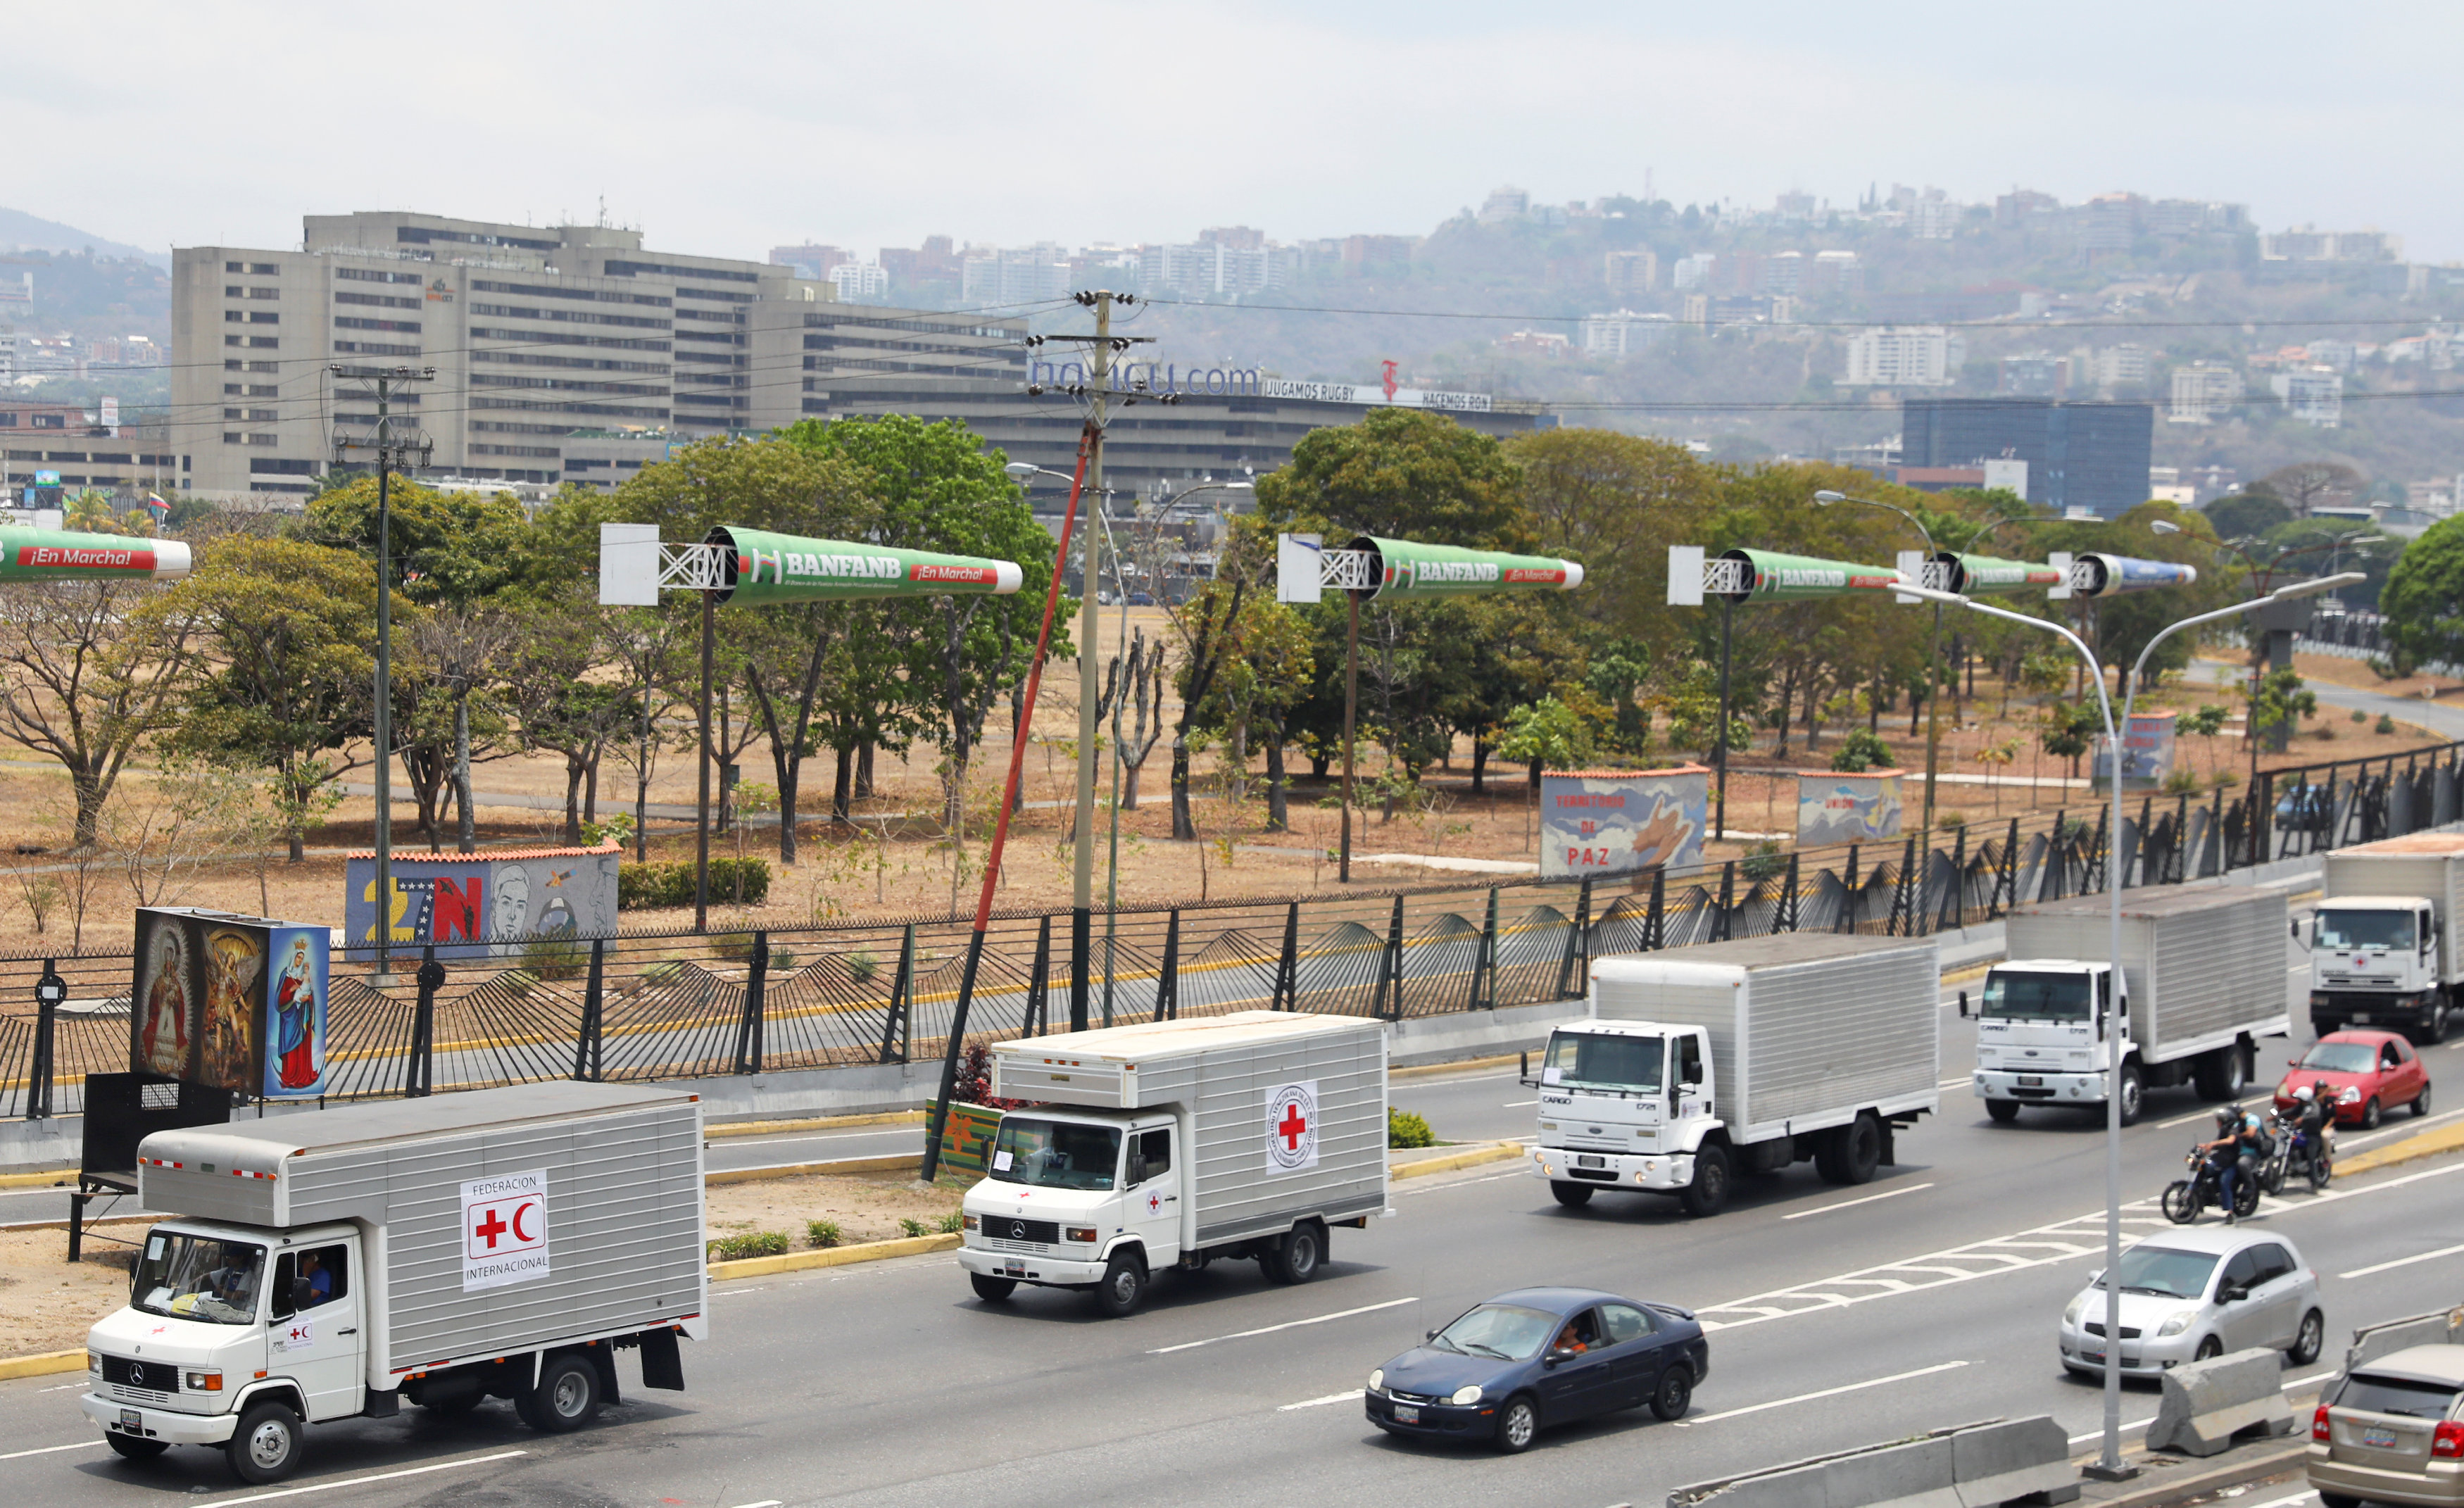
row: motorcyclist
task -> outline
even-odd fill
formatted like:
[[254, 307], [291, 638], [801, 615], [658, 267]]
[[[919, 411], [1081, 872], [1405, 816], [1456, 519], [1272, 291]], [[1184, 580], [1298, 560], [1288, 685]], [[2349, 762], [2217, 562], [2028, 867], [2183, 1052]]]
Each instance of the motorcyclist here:
[[2327, 1151], [2327, 1126], [2332, 1118], [2332, 1087], [2323, 1079], [2313, 1085], [2302, 1085], [2293, 1092], [2299, 1108], [2299, 1126], [2311, 1166], [2318, 1166]]
[[2216, 1112], [2218, 1139], [2200, 1144], [2200, 1149], [2211, 1157], [2217, 1171], [2219, 1191], [2226, 1224], [2236, 1224], [2235, 1192], [2238, 1177], [2255, 1175], [2255, 1159], [2264, 1152], [2264, 1140], [2258, 1118], [2235, 1105], [2220, 1106]]

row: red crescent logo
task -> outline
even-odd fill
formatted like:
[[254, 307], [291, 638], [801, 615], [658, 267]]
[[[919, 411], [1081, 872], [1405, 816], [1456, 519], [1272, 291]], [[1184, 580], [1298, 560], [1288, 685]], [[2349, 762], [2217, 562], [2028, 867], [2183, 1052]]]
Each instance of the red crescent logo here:
[[517, 1240], [526, 1243], [536, 1239], [522, 1228], [523, 1218], [536, 1208], [535, 1202], [526, 1201], [517, 1206], [513, 1215], [513, 1230]]

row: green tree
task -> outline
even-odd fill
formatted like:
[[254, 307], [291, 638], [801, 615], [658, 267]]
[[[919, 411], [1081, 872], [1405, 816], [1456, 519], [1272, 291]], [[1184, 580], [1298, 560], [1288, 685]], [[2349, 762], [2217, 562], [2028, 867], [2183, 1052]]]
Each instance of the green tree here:
[[205, 556], [196, 573], [139, 607], [141, 617], [186, 622], [198, 644], [207, 672], [190, 688], [172, 747], [217, 760], [248, 763], [268, 771], [293, 863], [303, 861], [306, 824], [340, 797], [335, 783], [365, 760], [347, 752], [371, 730], [376, 583], [353, 556], [302, 541], [241, 537], [225, 541]]
[[2389, 572], [2380, 601], [2385, 629], [2397, 650], [2400, 665], [2439, 664], [2464, 667], [2464, 515], [2435, 523], [2410, 543]]
[[81, 848], [97, 841], [99, 819], [126, 762], [143, 741], [170, 725], [189, 662], [192, 624], [179, 615], [141, 614], [138, 607], [169, 589], [145, 582], [81, 581], [13, 584], [0, 593], [0, 737], [58, 763], [68, 772], [74, 797], [73, 841]]
[[2274, 492], [2255, 484], [2251, 489], [2213, 499], [2202, 511], [2218, 539], [2261, 538], [2275, 528], [2293, 519], [2293, 511]]
[[2093, 741], [2103, 730], [2102, 714], [2099, 705], [2083, 702], [2048, 708], [2044, 715], [2038, 742], [2047, 754], [2067, 760], [2070, 778], [2078, 778], [2079, 759], [2093, 748]]
[[1652, 642], [1689, 635], [1695, 611], [1665, 606], [1665, 594], [1643, 588], [1662, 574], [1669, 545], [1701, 543], [1720, 492], [1721, 474], [1676, 443], [1587, 427], [1536, 430], [1506, 442], [1503, 452], [1522, 469], [1521, 493], [1537, 550], [1582, 562], [1588, 589], [1573, 594], [1572, 604], [1582, 617], [1632, 641]]
[[1551, 767], [1566, 772], [1587, 768], [1594, 754], [1593, 730], [1582, 716], [1556, 696], [1547, 696], [1537, 702], [1514, 709], [1506, 715], [1496, 739], [1498, 753], [1505, 758], [1525, 763], [1530, 773], [1528, 812], [1533, 815], [1526, 833], [1527, 847], [1531, 840], [1544, 771]]

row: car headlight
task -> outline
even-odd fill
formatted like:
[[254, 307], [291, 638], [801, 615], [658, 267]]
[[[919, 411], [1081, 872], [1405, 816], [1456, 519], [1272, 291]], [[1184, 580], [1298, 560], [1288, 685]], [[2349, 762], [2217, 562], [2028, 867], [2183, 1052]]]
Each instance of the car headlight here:
[[2357, 1103], [2362, 1096], [2358, 1085], [2343, 1087], [2338, 1096], [2338, 1103], [2343, 1104], [2350, 1104]]
[[2156, 1333], [2159, 1339], [2176, 1337], [2189, 1328], [2194, 1316], [2190, 1311], [2183, 1311], [2175, 1314], [2165, 1321]]
[[1381, 1393], [1383, 1389], [1383, 1373], [1382, 1368], [1374, 1369], [1369, 1377], [1367, 1386], [1370, 1392], [1375, 1393]]
[[2079, 1326], [2087, 1301], [2087, 1295], [2083, 1292], [2073, 1299], [2063, 1313], [2062, 1322], [2066, 1328], [2076, 1329]]
[[1482, 1387], [1478, 1385], [1467, 1385], [1454, 1392], [1449, 1399], [1454, 1406], [1468, 1406], [1476, 1404], [1481, 1401], [1484, 1395]]

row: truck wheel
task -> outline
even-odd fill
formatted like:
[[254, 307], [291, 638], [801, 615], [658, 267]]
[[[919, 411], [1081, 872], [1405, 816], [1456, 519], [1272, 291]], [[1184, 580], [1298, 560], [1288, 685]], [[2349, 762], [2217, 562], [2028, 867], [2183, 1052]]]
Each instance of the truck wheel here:
[[1556, 1202], [1568, 1208], [1581, 1208], [1589, 1203], [1595, 1191], [1590, 1185], [1561, 1181], [1551, 1181], [1551, 1191]]
[[1133, 1312], [1142, 1300], [1149, 1280], [1146, 1269], [1133, 1251], [1117, 1251], [1109, 1260], [1104, 1276], [1092, 1291], [1094, 1303], [1099, 1313], [1108, 1318], [1124, 1318]]
[[1696, 1152], [1694, 1178], [1680, 1196], [1687, 1213], [1699, 1217], [1714, 1216], [1724, 1208], [1729, 1190], [1730, 1169], [1726, 1149], [1715, 1144], [1707, 1144]]
[[1989, 1117], [1993, 1123], [2006, 1125], [2014, 1123], [2018, 1118], [2020, 1107], [2019, 1102], [2011, 1100], [1988, 1100], [1985, 1104]]
[[1823, 1176], [1833, 1183], [1847, 1186], [1861, 1185], [1871, 1181], [1880, 1164], [1881, 1138], [1878, 1120], [1869, 1112], [1860, 1112], [1852, 1123], [1834, 1131], [1829, 1139], [1832, 1145], [1830, 1166], [1823, 1170]]
[[549, 1360], [531, 1396], [532, 1407], [527, 1421], [543, 1432], [569, 1432], [588, 1423], [600, 1410], [601, 1380], [596, 1367], [583, 1358], [565, 1356]]
[[2201, 1097], [2212, 1103], [2220, 1103], [2238, 1099], [2247, 1083], [2247, 1073], [2239, 1045], [2235, 1044], [2215, 1050], [2204, 1056], [2194, 1070], [2195, 1088]]
[[1269, 1281], [1286, 1285], [1304, 1283], [1317, 1276], [1327, 1255], [1324, 1233], [1314, 1222], [1305, 1221], [1296, 1225], [1271, 1246], [1261, 1265]]
[[2425, 1016], [2421, 1025], [2407, 1034], [2417, 1046], [2425, 1047], [2437, 1045], [2445, 1039], [2448, 1030], [2448, 1007], [2442, 992]]
[[232, 1474], [246, 1483], [259, 1485], [279, 1481], [294, 1472], [301, 1456], [300, 1419], [285, 1403], [268, 1401], [246, 1410], [224, 1451]]
[[2140, 1117], [2144, 1099], [2144, 1076], [2139, 1064], [2133, 1061], [2125, 1061], [2121, 1071], [2120, 1125], [2126, 1127], [2136, 1125]]
[[1017, 1280], [979, 1274], [970, 1274], [971, 1286], [979, 1299], [987, 1302], [1001, 1302], [1011, 1297], [1018, 1285]]
[[167, 1442], [114, 1432], [106, 1432], [104, 1438], [109, 1448], [121, 1457], [131, 1460], [147, 1460], [162, 1455], [168, 1448]]

